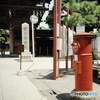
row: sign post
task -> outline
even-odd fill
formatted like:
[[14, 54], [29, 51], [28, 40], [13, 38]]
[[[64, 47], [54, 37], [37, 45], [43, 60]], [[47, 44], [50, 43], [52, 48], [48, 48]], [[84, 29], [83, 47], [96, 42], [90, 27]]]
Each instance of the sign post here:
[[21, 64], [22, 62], [22, 53], [20, 52], [24, 52], [24, 45], [20, 44], [19, 46], [18, 44], [18, 53], [20, 53], [20, 71], [22, 68]]
[[34, 62], [34, 23], [35, 25], [38, 21], [38, 17], [35, 15], [31, 15], [30, 18], [31, 23], [32, 27], [32, 41], [33, 53], [33, 64]]
[[24, 52], [24, 45], [20, 44], [19, 46], [18, 44], [18, 53], [20, 53], [20, 69], [17, 73], [18, 76], [20, 76], [24, 75], [24, 71], [22, 69], [22, 52]]

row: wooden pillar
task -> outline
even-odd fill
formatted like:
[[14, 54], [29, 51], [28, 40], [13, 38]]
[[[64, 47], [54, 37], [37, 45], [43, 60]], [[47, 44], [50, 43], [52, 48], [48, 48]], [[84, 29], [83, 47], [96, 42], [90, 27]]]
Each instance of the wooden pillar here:
[[[57, 16], [58, 14], [57, 18], [57, 22], [58, 26], [57, 27], [57, 33], [58, 31], [57, 36], [58, 39], [60, 35], [60, 31], [61, 19], [61, 4], [62, 0], [58, 0], [57, 5]], [[59, 63], [60, 53], [58, 49], [57, 51], [57, 55], [58, 67], [58, 78], [59, 76], [59, 66], [60, 68]]]
[[67, 47], [66, 60], [66, 71], [68, 71], [68, 36], [69, 38], [68, 26], [67, 27]]
[[59, 51], [57, 51], [57, 38], [59, 38], [60, 24], [61, 15], [60, 17], [61, 13], [61, 0], [54, 0], [54, 34], [53, 47], [53, 59], [54, 57], [53, 62], [53, 79], [56, 80], [59, 76]]
[[57, 40], [57, 0], [54, 0], [54, 33], [53, 46], [53, 78], [55, 81], [57, 77], [58, 79], [58, 74], [57, 71], [58, 71], [57, 68], [58, 70], [57, 61], [57, 42], [56, 44]]
[[45, 7], [45, 0], [43, 0], [43, 7]]
[[14, 53], [14, 34], [12, 29], [9, 30], [10, 34], [10, 54]]
[[[68, 71], [68, 43], [69, 39], [68, 41], [69, 37], [68, 39], [69, 35], [68, 25], [66, 26], [67, 30], [67, 46], [66, 59], [66, 71]], [[69, 15], [69, 9], [66, 8], [67, 15], [65, 16], [68, 17]]]

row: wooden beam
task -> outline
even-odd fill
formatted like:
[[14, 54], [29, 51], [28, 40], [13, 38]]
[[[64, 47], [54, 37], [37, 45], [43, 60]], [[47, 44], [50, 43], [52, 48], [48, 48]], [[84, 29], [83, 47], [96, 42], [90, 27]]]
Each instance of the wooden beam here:
[[33, 6], [21, 5], [0, 5], [0, 9], [6, 9], [4, 10], [9, 9], [13, 9], [18, 10], [16, 9], [22, 10], [20, 9], [29, 10], [49, 10], [44, 7], [39, 7], [41, 6], [37, 7], [39, 6]]

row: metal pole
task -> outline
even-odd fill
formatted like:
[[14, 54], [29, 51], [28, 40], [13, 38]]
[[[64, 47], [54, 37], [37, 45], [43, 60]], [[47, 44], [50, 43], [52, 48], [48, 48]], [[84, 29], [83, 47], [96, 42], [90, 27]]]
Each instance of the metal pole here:
[[22, 45], [20, 45], [20, 54], [21, 52], [20, 57], [20, 69], [21, 71], [22, 63]]
[[69, 42], [68, 41], [69, 37], [68, 39], [69, 35], [68, 26], [67, 27], [67, 48], [66, 61], [66, 71], [68, 71], [68, 44]]
[[33, 65], [34, 63], [34, 24], [32, 22], [32, 41], [33, 53]]

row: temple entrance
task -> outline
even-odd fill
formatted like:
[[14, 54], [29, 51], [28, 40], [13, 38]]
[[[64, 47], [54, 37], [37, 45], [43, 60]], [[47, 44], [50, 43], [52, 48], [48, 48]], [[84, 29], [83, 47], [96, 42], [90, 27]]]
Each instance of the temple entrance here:
[[52, 56], [53, 44], [53, 39], [50, 37], [39, 37], [37, 38], [36, 39], [36, 56]]
[[37, 30], [36, 33], [35, 47], [36, 51], [35, 49], [36, 56], [52, 56], [53, 48], [53, 36], [52, 38], [53, 33], [52, 32], [54, 31], [50, 30]]

